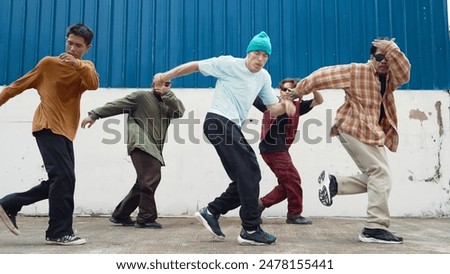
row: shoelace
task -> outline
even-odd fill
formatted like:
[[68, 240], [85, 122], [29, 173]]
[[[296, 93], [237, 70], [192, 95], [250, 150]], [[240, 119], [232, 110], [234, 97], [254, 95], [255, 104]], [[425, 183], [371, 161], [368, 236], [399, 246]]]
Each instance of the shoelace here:
[[258, 229], [260, 230], [256, 231], [256, 234], [259, 234], [262, 238], [267, 239], [269, 239], [269, 237], [268, 233], [262, 230], [263, 229]]
[[71, 234], [73, 235], [68, 235], [64, 236], [61, 238], [61, 242], [68, 242], [73, 241], [77, 239], [78, 239], [78, 235], [77, 237], [76, 234]]

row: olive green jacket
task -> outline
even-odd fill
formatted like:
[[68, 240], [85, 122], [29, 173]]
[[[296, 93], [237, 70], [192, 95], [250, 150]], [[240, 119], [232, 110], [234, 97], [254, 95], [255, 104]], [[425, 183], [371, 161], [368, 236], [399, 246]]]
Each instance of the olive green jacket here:
[[152, 91], [141, 91], [134, 92], [123, 98], [108, 103], [89, 112], [89, 117], [94, 120], [108, 117], [120, 114], [129, 114], [126, 120], [127, 134], [128, 132], [127, 145], [128, 154], [131, 154], [134, 149], [139, 149], [149, 154], [161, 162], [161, 165], [165, 165], [162, 153], [168, 127], [169, 127], [171, 120], [182, 117], [185, 110], [183, 103], [178, 99], [172, 91], [167, 91], [160, 97]]

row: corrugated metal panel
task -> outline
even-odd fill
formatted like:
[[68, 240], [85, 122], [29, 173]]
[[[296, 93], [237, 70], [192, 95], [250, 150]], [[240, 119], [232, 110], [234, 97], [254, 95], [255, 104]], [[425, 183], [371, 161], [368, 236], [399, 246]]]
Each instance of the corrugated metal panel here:
[[[416, 89], [450, 89], [450, 53], [447, 8], [447, 0], [270, 0], [57, 0], [0, 0], [0, 22], [2, 26], [0, 34], [0, 84], [9, 84], [32, 68], [44, 55], [56, 55], [64, 50], [65, 28], [72, 23], [83, 22], [93, 28], [95, 35], [92, 50], [84, 57], [94, 61], [101, 77], [101, 87], [148, 87], [154, 73], [166, 70], [184, 62], [226, 54], [244, 57], [247, 44], [253, 35], [264, 29], [270, 35], [273, 45], [273, 52], [267, 67], [273, 77], [274, 87], [283, 77], [304, 77], [317, 68], [328, 65], [368, 61], [370, 42], [376, 37], [383, 36], [396, 37], [398, 44], [407, 55], [412, 63], [411, 81], [403, 88]], [[214, 79], [195, 74], [175, 80], [175, 87], [209, 87], [214, 85]]]

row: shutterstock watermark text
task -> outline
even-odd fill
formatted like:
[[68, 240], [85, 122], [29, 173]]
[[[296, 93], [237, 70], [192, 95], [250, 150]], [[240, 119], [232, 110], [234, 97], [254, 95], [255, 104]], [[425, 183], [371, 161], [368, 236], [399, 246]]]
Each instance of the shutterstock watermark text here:
[[[164, 142], [174, 142], [178, 144], [193, 144], [210, 143], [203, 133], [203, 125], [205, 117], [200, 118], [195, 115], [194, 111], [190, 111], [181, 118], [171, 120], [167, 136], [160, 136], [161, 129], [155, 128], [154, 124], [166, 124], [164, 123], [156, 123], [152, 119], [133, 121], [141, 125], [140, 129], [148, 132], [152, 139], [158, 142], [165, 138]], [[297, 129], [296, 137], [293, 143], [301, 142], [314, 145], [322, 142], [331, 143], [332, 139], [329, 133], [333, 124], [333, 110], [327, 109], [324, 121], [316, 118], [306, 118], [300, 117], [301, 121]], [[116, 144], [121, 143], [126, 144], [128, 139], [128, 120], [114, 117], [111, 117], [104, 120], [102, 128], [104, 134], [101, 140], [102, 144]], [[262, 114], [260, 119], [247, 119], [243, 124], [240, 129], [249, 144], [256, 144], [260, 142], [261, 136]], [[236, 121], [230, 121], [230, 123], [236, 123]], [[275, 132], [274, 134], [280, 134], [280, 132]], [[143, 142], [145, 140], [138, 140]]]

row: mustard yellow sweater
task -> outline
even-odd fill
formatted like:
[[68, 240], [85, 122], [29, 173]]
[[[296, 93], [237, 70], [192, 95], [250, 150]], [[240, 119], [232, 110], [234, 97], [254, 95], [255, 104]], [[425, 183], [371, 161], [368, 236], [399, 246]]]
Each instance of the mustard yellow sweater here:
[[99, 84], [98, 75], [92, 62], [81, 59], [80, 66], [76, 69], [70, 64], [60, 61], [58, 57], [52, 57], [48, 56], [43, 58], [32, 70], [2, 90], [0, 94], [0, 107], [10, 99], [28, 89], [33, 88], [37, 90], [40, 97], [40, 103], [35, 112], [32, 125], [32, 131], [35, 132], [44, 129], [50, 129], [53, 133], [62, 135], [73, 141], [77, 132], [80, 116], [80, 105], [81, 95], [87, 90], [93, 90], [97, 89]]

